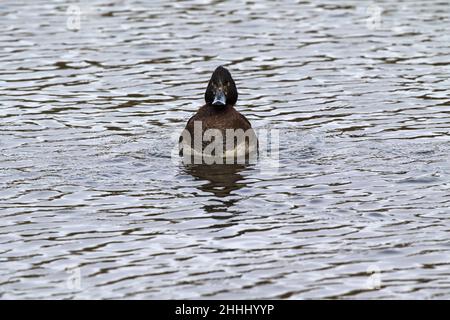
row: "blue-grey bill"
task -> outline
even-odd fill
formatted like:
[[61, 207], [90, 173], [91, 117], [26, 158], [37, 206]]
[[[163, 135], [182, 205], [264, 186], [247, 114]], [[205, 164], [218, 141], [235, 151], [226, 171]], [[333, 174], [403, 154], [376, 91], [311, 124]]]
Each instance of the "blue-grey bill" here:
[[226, 99], [225, 95], [222, 91], [218, 91], [220, 92], [217, 92], [214, 98], [214, 100], [212, 104], [216, 106], [222, 106], [226, 105]]

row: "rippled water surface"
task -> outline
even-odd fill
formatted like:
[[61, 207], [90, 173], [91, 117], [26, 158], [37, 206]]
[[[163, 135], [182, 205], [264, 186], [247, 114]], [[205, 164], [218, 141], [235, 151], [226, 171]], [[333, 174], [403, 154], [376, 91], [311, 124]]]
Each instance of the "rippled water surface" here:
[[[6, 1], [0, 2], [0, 215], [0, 298], [215, 298], [450, 298], [450, 143], [450, 68], [449, 3], [445, 1], [363, 1], [118, 1], [107, 0], [73, 1]], [[267, 171], [262, 163], [246, 166], [184, 166], [173, 156], [177, 139], [187, 120], [203, 102], [203, 93], [212, 71], [221, 63], [231, 70], [240, 93], [237, 109], [247, 116], [255, 129], [277, 129], [280, 137], [279, 168]]]

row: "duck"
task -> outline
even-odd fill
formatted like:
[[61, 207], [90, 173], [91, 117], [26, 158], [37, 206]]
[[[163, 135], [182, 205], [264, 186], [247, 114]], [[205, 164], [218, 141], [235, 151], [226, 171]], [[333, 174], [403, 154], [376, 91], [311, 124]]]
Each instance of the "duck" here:
[[209, 81], [204, 95], [205, 103], [188, 121], [184, 130], [180, 137], [180, 155], [187, 157], [193, 156], [201, 159], [203, 163], [208, 162], [203, 160], [214, 158], [217, 163], [224, 159], [236, 161], [254, 159], [257, 154], [258, 142], [256, 134], [247, 118], [235, 109], [238, 98], [238, 92], [234, 81], [229, 70], [222, 66], [218, 66], [214, 71]]

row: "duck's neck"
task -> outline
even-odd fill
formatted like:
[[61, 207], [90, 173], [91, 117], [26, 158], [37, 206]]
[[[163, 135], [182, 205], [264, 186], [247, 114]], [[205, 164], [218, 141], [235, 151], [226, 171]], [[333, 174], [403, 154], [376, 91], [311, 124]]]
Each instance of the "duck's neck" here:
[[215, 106], [211, 104], [206, 104], [205, 106], [207, 110], [211, 113], [220, 113], [224, 112], [233, 108], [233, 106], [229, 104], [228, 104], [224, 106]]

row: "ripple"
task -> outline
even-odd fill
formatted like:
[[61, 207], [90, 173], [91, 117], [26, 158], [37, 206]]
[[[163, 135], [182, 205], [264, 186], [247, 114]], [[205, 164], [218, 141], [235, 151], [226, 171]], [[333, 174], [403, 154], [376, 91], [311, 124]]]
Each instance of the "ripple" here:
[[[440, 1], [397, 3], [383, 3], [374, 8], [354, 0], [339, 5], [324, 1], [281, 2], [275, 6], [268, 1], [248, 2], [154, 1], [150, 4], [137, 0], [115, 3], [104, 0], [78, 1], [82, 13], [79, 30], [70, 29], [66, 4], [42, 0], [24, 6], [9, 0], [1, 6], [0, 90], [2, 95], [0, 167], [0, 298], [5, 299], [24, 298], [185, 299], [268, 299], [337, 298], [341, 299], [448, 298], [448, 264], [449, 151], [449, 63], [447, 3]], [[263, 161], [251, 166], [183, 166], [175, 155], [178, 136], [189, 118], [202, 103], [204, 90], [212, 69], [221, 64], [230, 68], [239, 88], [238, 109], [251, 121], [256, 130], [279, 130], [279, 167], [268, 172]], [[380, 24], [370, 16], [371, 8], [382, 9]], [[80, 286], [69, 282], [79, 272]]]

